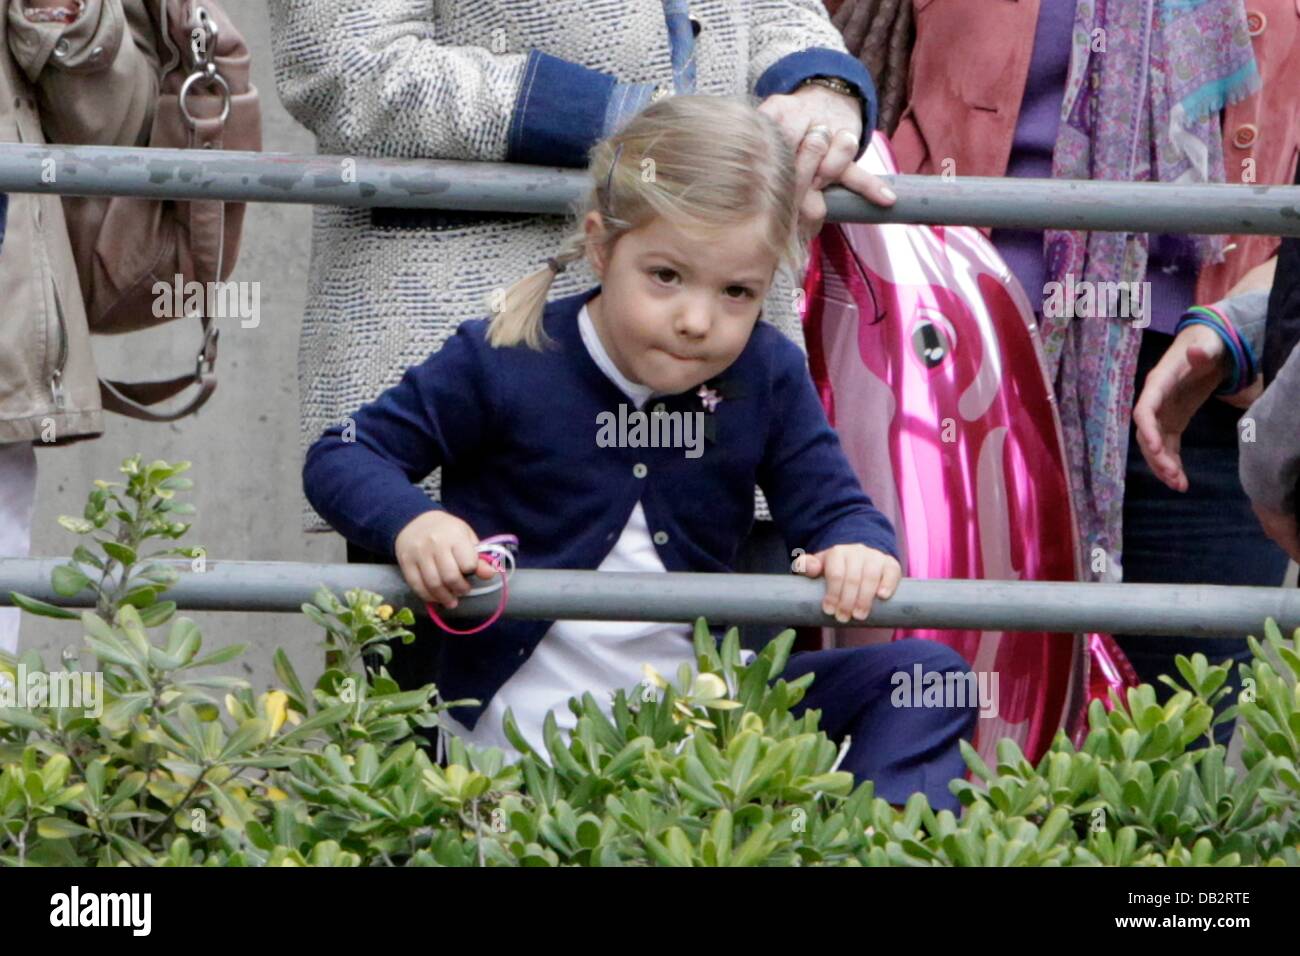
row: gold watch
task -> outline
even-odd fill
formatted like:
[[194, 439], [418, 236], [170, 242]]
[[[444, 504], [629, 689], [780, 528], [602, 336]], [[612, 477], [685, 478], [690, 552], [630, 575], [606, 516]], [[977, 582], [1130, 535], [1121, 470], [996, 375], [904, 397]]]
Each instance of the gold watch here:
[[856, 98], [860, 98], [854, 87], [841, 78], [827, 75], [819, 75], [807, 78], [795, 89], [799, 89], [810, 84], [818, 85], [842, 94]]

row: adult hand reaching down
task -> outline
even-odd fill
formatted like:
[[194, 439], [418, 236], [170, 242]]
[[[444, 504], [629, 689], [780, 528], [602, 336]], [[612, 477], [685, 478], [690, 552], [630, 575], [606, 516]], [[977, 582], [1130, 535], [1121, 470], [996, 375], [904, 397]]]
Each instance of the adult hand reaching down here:
[[1134, 407], [1133, 417], [1138, 445], [1147, 463], [1158, 478], [1173, 490], [1184, 492], [1189, 488], [1181, 458], [1181, 438], [1192, 417], [1220, 386], [1228, 372], [1229, 354], [1219, 335], [1204, 325], [1193, 325], [1181, 331], [1147, 377], [1143, 390]]
[[[1217, 396], [1224, 402], [1245, 410], [1261, 393], [1257, 356], [1262, 350], [1269, 293], [1277, 260], [1276, 256], [1249, 272], [1222, 300], [1206, 310], [1198, 306], [1188, 313], [1168, 348], [1148, 374], [1132, 414], [1139, 448], [1155, 475], [1173, 490], [1184, 492], [1189, 487], [1180, 456], [1182, 436], [1193, 416], [1226, 380], [1239, 379], [1237, 391]], [[1230, 337], [1241, 346], [1230, 351], [1228, 344]]]

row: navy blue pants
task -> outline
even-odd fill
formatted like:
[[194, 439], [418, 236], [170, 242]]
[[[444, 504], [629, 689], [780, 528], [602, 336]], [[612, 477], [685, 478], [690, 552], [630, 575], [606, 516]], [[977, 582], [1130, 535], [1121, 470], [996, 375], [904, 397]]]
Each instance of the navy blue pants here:
[[937, 642], [910, 639], [884, 644], [803, 652], [791, 656], [782, 677], [790, 681], [812, 671], [816, 676], [804, 699], [791, 710], [796, 717], [813, 708], [822, 712], [819, 727], [840, 744], [847, 734], [852, 741], [839, 769], [851, 772], [857, 782], [874, 781], [876, 795], [900, 806], [915, 792], [925, 793], [932, 808], [958, 811], [959, 803], [947, 787], [950, 781], [963, 776], [966, 768], [960, 753], [959, 740], [972, 740], [978, 711], [974, 701], [968, 706], [910, 706], [910, 695], [895, 693], [898, 673], [912, 680], [918, 663], [922, 674], [967, 674], [970, 668], [958, 652]]
[[[900, 805], [914, 792], [925, 792], [933, 808], [957, 810], [959, 804], [948, 789], [948, 782], [966, 772], [957, 741], [972, 738], [977, 712], [974, 708], [908, 708], [891, 706], [894, 673], [913, 674], [913, 665], [920, 662], [923, 672], [968, 673], [969, 667], [960, 654], [943, 645], [921, 640], [906, 640], [886, 644], [793, 653], [782, 676], [790, 681], [812, 670], [817, 676], [803, 701], [791, 710], [797, 717], [809, 708], [823, 711], [819, 727], [839, 744], [847, 734], [852, 740], [841, 769], [852, 772], [857, 781], [874, 780], [876, 795]], [[756, 522], [738, 557], [737, 572], [754, 574], [789, 574], [790, 557], [773, 521]], [[781, 625], [741, 625], [741, 645], [758, 651], [786, 627]]]
[[[1237, 423], [1243, 412], [1217, 399], [1210, 399], [1192, 419], [1181, 441], [1181, 455], [1190, 488], [1182, 494], [1164, 485], [1147, 466], [1131, 429], [1124, 506], [1123, 566], [1125, 582], [1281, 586], [1288, 563], [1287, 555], [1263, 533], [1238, 478]], [[1143, 682], [1152, 684], [1161, 702], [1174, 692], [1157, 679], [1163, 673], [1179, 679], [1174, 659], [1177, 654], [1203, 653], [1212, 664], [1233, 661], [1227, 686], [1233, 689], [1215, 711], [1219, 713], [1234, 703], [1241, 686], [1236, 664], [1252, 659], [1243, 634], [1227, 634], [1216, 637], [1121, 635], [1115, 637]], [[1135, 394], [1140, 394], [1145, 378], [1172, 340], [1169, 336], [1147, 331], [1142, 340]], [[1215, 727], [1215, 741], [1226, 745], [1232, 734], [1233, 724], [1226, 722]]]

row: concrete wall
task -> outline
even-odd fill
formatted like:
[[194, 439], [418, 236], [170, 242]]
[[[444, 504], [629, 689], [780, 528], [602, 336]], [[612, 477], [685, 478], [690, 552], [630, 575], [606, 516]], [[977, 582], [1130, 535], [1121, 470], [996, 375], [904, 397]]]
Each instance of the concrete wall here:
[[[198, 415], [170, 425], [143, 423], [108, 414], [105, 435], [64, 448], [38, 448], [38, 488], [32, 550], [34, 556], [67, 555], [76, 538], [55, 524], [59, 514], [80, 514], [94, 478], [116, 479], [122, 459], [139, 451], [146, 459], [191, 460], [196, 487], [190, 498], [199, 510], [186, 542], [204, 546], [210, 556], [258, 560], [343, 562], [344, 546], [340, 536], [302, 533], [299, 515], [302, 500], [298, 443], [297, 348], [310, 249], [311, 209], [306, 206], [256, 204], [249, 207], [239, 265], [231, 280], [260, 283], [261, 325], [245, 330], [236, 319], [221, 323], [218, 391]], [[276, 647], [285, 647], [304, 680], [314, 681], [321, 670], [320, 631], [299, 615], [201, 614], [192, 614], [205, 632], [205, 649], [243, 641], [253, 646], [243, 660], [245, 675], [259, 689], [275, 680], [269, 660]], [[101, 375], [125, 380], [170, 377], [192, 366], [199, 341], [198, 322], [176, 321], [153, 331], [95, 342]], [[315, 139], [285, 111], [275, 92], [267, 8], [264, 0], [227, 0], [224, 5], [250, 42], [264, 117], [264, 148], [268, 151], [311, 153]], [[79, 626], [27, 617], [20, 635], [22, 648], [35, 647], [56, 661], [59, 648], [79, 642]]]

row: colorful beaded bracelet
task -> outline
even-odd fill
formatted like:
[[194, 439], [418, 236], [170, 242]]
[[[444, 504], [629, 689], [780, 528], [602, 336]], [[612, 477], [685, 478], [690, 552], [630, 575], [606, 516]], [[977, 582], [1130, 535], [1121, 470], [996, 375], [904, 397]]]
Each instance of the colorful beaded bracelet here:
[[1232, 395], [1247, 387], [1257, 375], [1257, 364], [1249, 347], [1244, 343], [1232, 322], [1215, 307], [1197, 305], [1188, 310], [1176, 325], [1175, 334], [1190, 326], [1203, 325], [1212, 329], [1220, 336], [1233, 359], [1231, 381], [1215, 390], [1216, 395]]

